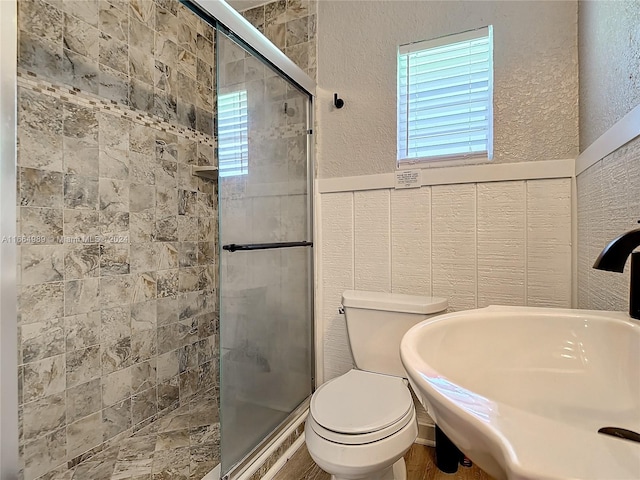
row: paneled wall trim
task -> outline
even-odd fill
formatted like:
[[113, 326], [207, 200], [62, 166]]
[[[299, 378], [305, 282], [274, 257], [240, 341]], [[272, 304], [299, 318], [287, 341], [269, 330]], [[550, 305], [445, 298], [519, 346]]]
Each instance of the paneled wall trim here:
[[640, 105], [638, 105], [593, 142], [589, 147], [580, 154], [576, 160], [575, 171], [576, 176], [580, 174], [599, 161], [640, 135]]
[[338, 313], [343, 290], [354, 289], [447, 297], [452, 311], [484, 307], [492, 304], [541, 306], [567, 308], [572, 307], [572, 170], [568, 161], [552, 164], [564, 168], [564, 174], [554, 172], [559, 178], [543, 178], [434, 185], [413, 189], [381, 189], [319, 193], [319, 243], [322, 248], [318, 270], [319, 322], [317, 346], [322, 350], [321, 383], [348, 371], [353, 366], [344, 317]]
[[[432, 165], [426, 165], [422, 170], [422, 186], [451, 185], [460, 184], [543, 179], [570, 178], [574, 176], [575, 164], [575, 159], [563, 159], [536, 162], [472, 165], [438, 168]], [[317, 185], [318, 193], [324, 193], [385, 189], [393, 188], [395, 175], [391, 173], [382, 174], [318, 179]], [[417, 165], [411, 168], [422, 168]]]

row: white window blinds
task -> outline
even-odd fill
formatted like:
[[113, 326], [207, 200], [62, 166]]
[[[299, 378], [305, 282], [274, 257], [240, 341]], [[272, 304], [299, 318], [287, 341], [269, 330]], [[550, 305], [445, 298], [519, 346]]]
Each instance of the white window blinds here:
[[247, 92], [243, 90], [224, 94], [218, 95], [218, 158], [219, 176], [224, 177], [242, 175], [248, 173], [248, 123]]
[[493, 106], [492, 26], [484, 28], [432, 40], [404, 45], [399, 48], [398, 61], [398, 164], [411, 163], [416, 160], [450, 159], [476, 157], [492, 158]]

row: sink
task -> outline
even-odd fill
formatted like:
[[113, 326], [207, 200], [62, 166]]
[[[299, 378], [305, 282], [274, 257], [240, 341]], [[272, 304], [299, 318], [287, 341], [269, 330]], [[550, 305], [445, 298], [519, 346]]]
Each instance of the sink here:
[[632, 319], [625, 313], [580, 310], [492, 306], [486, 308], [442, 315], [422, 322], [408, 331], [401, 343], [401, 358], [415, 392], [431, 416], [448, 437], [478, 466], [497, 479], [640, 479], [640, 443], [598, 433], [602, 427], [614, 427], [640, 433], [640, 322]]

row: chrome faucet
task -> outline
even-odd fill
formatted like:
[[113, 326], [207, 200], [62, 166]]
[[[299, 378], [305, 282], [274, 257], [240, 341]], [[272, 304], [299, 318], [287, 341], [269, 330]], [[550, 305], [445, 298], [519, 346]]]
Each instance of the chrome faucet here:
[[635, 319], [640, 319], [640, 252], [634, 252], [632, 251], [640, 245], [640, 229], [636, 229], [625, 233], [616, 238], [609, 243], [600, 254], [594, 263], [593, 268], [609, 271], [622, 273], [627, 259], [631, 254], [631, 268], [629, 310], [629, 315]]

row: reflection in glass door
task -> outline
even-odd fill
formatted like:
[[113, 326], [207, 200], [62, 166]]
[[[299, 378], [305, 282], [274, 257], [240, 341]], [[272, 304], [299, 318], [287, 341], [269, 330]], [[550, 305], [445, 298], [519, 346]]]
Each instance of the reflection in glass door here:
[[240, 461], [280, 424], [312, 393], [312, 258], [308, 158], [307, 151], [310, 96], [217, 29], [217, 75], [220, 238], [220, 275], [221, 437], [223, 474]]

